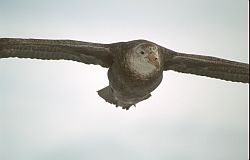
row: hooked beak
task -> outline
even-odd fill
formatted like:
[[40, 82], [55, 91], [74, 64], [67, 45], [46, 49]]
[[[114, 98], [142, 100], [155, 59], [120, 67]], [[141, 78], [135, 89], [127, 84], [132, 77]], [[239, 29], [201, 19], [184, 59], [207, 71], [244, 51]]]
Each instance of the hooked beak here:
[[148, 58], [148, 62], [155, 66], [157, 68], [159, 68], [160, 64], [159, 63], [159, 57], [152, 52], [146, 57]]

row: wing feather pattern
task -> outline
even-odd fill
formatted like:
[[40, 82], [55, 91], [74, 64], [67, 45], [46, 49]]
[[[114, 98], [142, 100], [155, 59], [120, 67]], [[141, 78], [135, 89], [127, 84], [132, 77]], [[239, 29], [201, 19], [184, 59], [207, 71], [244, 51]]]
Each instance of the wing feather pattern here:
[[110, 67], [113, 62], [113, 57], [108, 44], [102, 44], [85, 42], [69, 40], [57, 40], [35, 39], [28, 39], [6, 38], [0, 38], [0, 58], [7, 58], [11, 57], [39, 59], [46, 60], [71, 60], [88, 64], [93, 64], [100, 65], [104, 67]]
[[224, 80], [236, 82], [249, 83], [249, 64], [238, 62], [223, 59], [209, 56], [180, 53], [165, 49], [164, 66], [164, 70], [171, 70], [184, 73], [187, 73], [215, 78]]

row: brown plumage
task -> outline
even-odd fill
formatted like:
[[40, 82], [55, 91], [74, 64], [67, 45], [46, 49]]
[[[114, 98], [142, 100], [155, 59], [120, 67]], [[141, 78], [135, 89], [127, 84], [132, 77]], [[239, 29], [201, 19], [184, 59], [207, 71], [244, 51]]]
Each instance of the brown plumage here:
[[235, 82], [249, 83], [249, 64], [232, 61], [214, 57], [197, 55], [191, 54], [179, 53], [168, 49], [151, 42], [144, 40], [137, 40], [133, 41], [108, 44], [102, 44], [68, 40], [53, 40], [31, 39], [0, 38], [0, 58], [18, 57], [21, 58], [31, 58], [47, 60], [71, 60], [88, 64], [94, 64], [109, 68], [108, 72], [109, 86], [106, 87], [98, 91], [98, 94], [108, 102], [127, 109], [139, 102], [148, 98], [151, 96], [151, 92], [161, 83], [163, 71], [171, 70], [179, 72], [193, 74]]

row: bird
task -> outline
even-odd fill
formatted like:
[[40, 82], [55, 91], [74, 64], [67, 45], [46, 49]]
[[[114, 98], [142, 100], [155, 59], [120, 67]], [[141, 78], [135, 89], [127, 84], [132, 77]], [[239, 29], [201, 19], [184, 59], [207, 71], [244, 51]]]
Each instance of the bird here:
[[249, 83], [249, 64], [240, 62], [233, 61], [215, 57], [202, 55], [183, 53], [166, 48], [150, 41], [141, 39], [124, 42], [120, 42], [105, 44], [96, 43], [71, 40], [34, 39], [11, 38], [0, 38], [0, 58], [9, 58], [13, 57], [22, 58], [40, 59], [45, 60], [70, 60], [88, 64], [99, 65], [109, 69], [107, 74], [109, 82], [109, 85], [97, 91], [99, 96], [109, 103], [127, 110], [132, 106], [136, 106], [136, 104], [151, 97], [151, 92], [157, 88], [163, 79], [163, 72], [171, 70], [183, 73], [192, 74], [234, 82]]

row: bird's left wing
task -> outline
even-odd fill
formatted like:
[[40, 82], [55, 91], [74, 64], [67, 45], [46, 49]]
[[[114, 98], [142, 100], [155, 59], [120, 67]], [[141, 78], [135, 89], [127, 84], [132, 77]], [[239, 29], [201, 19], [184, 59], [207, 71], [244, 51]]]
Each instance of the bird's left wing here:
[[100, 65], [104, 67], [110, 67], [113, 62], [113, 57], [112, 53], [108, 44], [102, 44], [85, 42], [69, 40], [58, 40], [36, 39], [28, 39], [6, 38], [0, 38], [0, 58], [18, 57], [21, 58], [31, 58], [47, 60], [71, 60], [80, 62], [88, 64], [93, 64]]
[[216, 78], [224, 80], [236, 82], [249, 83], [249, 64], [238, 62], [223, 59], [209, 56], [198, 55], [181, 53], [176, 52], [164, 48], [163, 51], [164, 66], [164, 70], [171, 70], [184, 73], [188, 73], [193, 74], [210, 77], [212, 78]]

